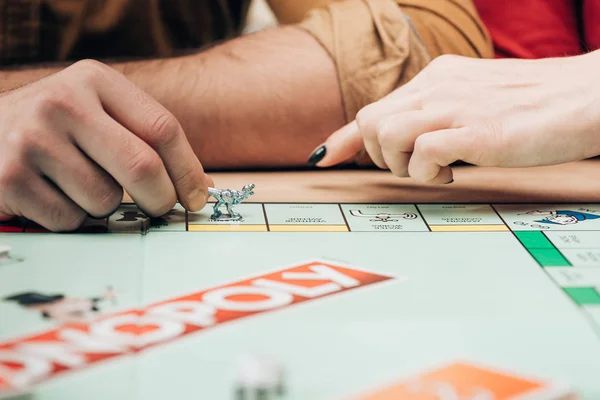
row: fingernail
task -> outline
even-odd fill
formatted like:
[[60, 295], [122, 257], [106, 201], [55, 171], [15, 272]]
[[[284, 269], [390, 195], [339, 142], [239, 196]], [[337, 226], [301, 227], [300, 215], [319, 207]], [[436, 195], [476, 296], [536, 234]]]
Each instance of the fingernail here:
[[446, 184], [450, 184], [454, 182], [454, 179], [450, 180], [451, 181], [444, 183]]
[[327, 150], [325, 145], [322, 145], [313, 152], [310, 157], [308, 161], [308, 165], [313, 166], [315, 165], [325, 157], [326, 153]]

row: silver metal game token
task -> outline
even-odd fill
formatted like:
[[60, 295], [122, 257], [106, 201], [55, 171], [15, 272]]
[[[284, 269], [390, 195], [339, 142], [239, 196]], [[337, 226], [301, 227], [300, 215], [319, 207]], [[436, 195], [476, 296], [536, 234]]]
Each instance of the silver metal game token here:
[[[208, 190], [209, 195], [216, 199], [217, 201], [213, 207], [213, 215], [209, 218], [213, 221], [230, 222], [241, 221], [242, 217], [240, 214], [233, 211], [233, 207], [240, 204], [254, 194], [255, 184], [247, 184], [240, 191], [231, 189], [218, 189], [209, 187]], [[219, 208], [225, 206], [227, 213], [223, 213]]]

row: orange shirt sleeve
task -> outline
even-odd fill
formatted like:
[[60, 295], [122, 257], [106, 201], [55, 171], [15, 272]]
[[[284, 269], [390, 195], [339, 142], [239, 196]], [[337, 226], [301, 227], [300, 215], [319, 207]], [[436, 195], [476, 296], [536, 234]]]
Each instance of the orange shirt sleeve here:
[[415, 76], [434, 58], [442, 54], [456, 54], [474, 57], [489, 57], [493, 55], [491, 42], [471, 0], [347, 0], [332, 2], [322, 8], [312, 10], [299, 25], [315, 36], [329, 53], [336, 64], [347, 120], [352, 121], [361, 108], [383, 97]]

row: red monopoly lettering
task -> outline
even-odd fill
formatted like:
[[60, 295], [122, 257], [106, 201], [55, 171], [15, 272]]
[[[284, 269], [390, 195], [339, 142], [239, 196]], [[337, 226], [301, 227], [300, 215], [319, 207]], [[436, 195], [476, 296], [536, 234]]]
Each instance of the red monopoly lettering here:
[[290, 293], [294, 295], [310, 298], [320, 297], [329, 294], [340, 291], [342, 287], [335, 283], [328, 283], [311, 287], [302, 286], [266, 279], [258, 279], [252, 282], [256, 286], [278, 290]]
[[[204, 294], [203, 300], [217, 308], [230, 311], [249, 312], [255, 312], [278, 308], [291, 304], [293, 301], [293, 295], [279, 290], [249, 286], [231, 286], [212, 290]], [[234, 300], [228, 298], [238, 295], [253, 295], [266, 297], [262, 300]]]
[[106, 339], [113, 340], [117, 343], [135, 348], [139, 348], [171, 339], [181, 335], [185, 330], [185, 325], [177, 321], [167, 320], [150, 316], [140, 316], [133, 314], [127, 314], [101, 320], [90, 325], [90, 330], [96, 337]]
[[[32, 356], [25, 355], [15, 351], [10, 351], [0, 350], [0, 375], [7, 380], [12, 387], [17, 388], [22, 388], [35, 383], [50, 375], [54, 367], [46, 360]], [[21, 368], [14, 370], [7, 365], [19, 364]]]
[[316, 264], [309, 267], [312, 273], [298, 272], [285, 272], [281, 274], [284, 280], [325, 280], [333, 282], [347, 288], [359, 286], [361, 282], [358, 280], [344, 274], [328, 266], [320, 264]]
[[172, 319], [201, 327], [206, 327], [214, 325], [216, 323], [215, 319], [216, 307], [197, 301], [176, 301], [178, 302], [168, 303], [151, 307], [145, 311], [149, 315], [168, 319]]
[[109, 358], [132, 354], [148, 347], [173, 340], [186, 335], [230, 321], [281, 308], [352, 289], [392, 279], [391, 277], [323, 262], [309, 262], [251, 278], [152, 304], [142, 309], [134, 309], [102, 317], [89, 323], [68, 326], [6, 343], [0, 343], [0, 396], [15, 389], [22, 389], [67, 371], [72, 371]]

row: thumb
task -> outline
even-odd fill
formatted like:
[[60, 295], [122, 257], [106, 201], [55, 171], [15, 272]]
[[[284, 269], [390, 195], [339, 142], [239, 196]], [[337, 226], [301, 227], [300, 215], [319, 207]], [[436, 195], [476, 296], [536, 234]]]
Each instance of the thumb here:
[[357, 123], [353, 121], [335, 132], [320, 146], [313, 152], [309, 159], [309, 164], [321, 167], [326, 167], [333, 166], [348, 160], [355, 156], [364, 148], [363, 139], [358, 127]]

